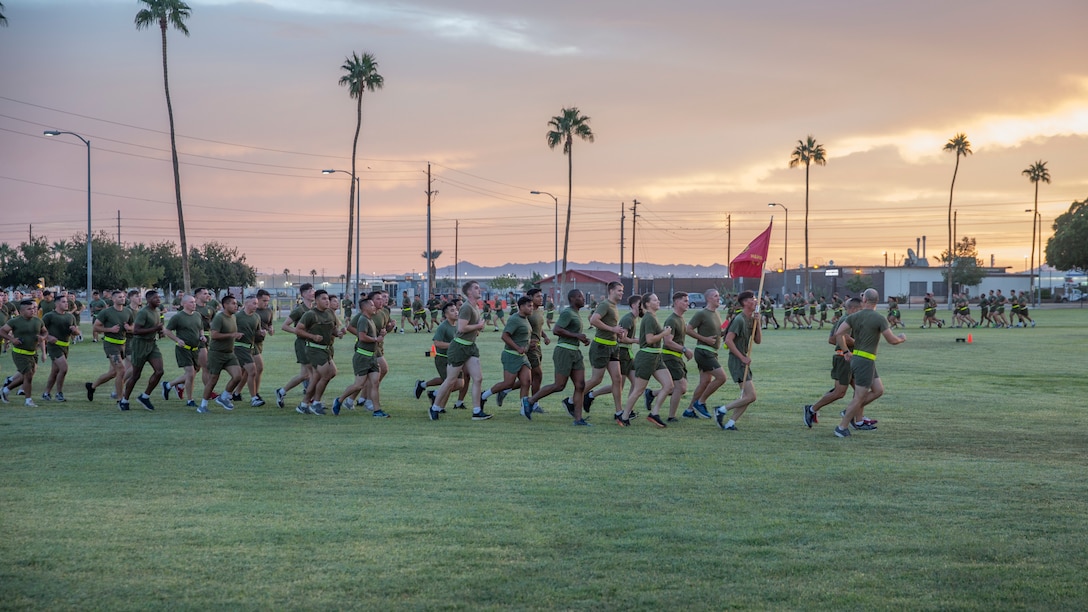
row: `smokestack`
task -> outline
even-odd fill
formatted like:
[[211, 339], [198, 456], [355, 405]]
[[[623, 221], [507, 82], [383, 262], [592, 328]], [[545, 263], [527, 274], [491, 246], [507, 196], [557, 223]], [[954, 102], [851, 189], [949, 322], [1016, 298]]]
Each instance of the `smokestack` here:
[[917, 254], [921, 254], [921, 239], [916, 237], [916, 244], [915, 253]]
[[990, 259], [990, 266], [992, 269], [995, 265], [995, 258], [993, 254], [991, 254]]
[[921, 238], [922, 243], [922, 247], [921, 257], [922, 259], [926, 259], [926, 236], [923, 235]]

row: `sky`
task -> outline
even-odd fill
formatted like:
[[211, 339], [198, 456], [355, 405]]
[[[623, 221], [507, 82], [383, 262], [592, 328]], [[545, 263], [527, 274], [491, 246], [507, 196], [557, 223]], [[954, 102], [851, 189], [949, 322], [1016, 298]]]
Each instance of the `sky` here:
[[[486, 266], [539, 262], [542, 275], [552, 272], [556, 246], [556, 204], [546, 191], [559, 198], [560, 258], [567, 201], [567, 158], [546, 144], [549, 119], [573, 105], [589, 118], [595, 142], [575, 141], [569, 260], [620, 262], [621, 214], [628, 273], [633, 242], [638, 263], [724, 264], [775, 218], [769, 265], [804, 261], [805, 169], [788, 167], [797, 142], [811, 134], [827, 151], [827, 163], [809, 171], [809, 264], [881, 265], [900, 261], [923, 235], [931, 258], [947, 248], [949, 192], [956, 156], [941, 149], [958, 132], [966, 133], [974, 154], [960, 159], [953, 200], [957, 237], [974, 237], [982, 260], [1021, 272], [1030, 253], [1034, 186], [1020, 171], [1043, 159], [1053, 180], [1038, 189], [1044, 247], [1055, 217], [1088, 192], [1088, 42], [1083, 35], [1088, 6], [1083, 0], [882, 2], [729, 2], [714, 0], [569, 2], [303, 0], [193, 0], [188, 36], [168, 31], [169, 76], [178, 143], [185, 222], [190, 246], [216, 240], [237, 247], [261, 273], [306, 270], [336, 276], [346, 269], [349, 174], [322, 175], [321, 169], [350, 170], [356, 103], [338, 82], [347, 55], [373, 53], [386, 85], [364, 95], [357, 164], [360, 176], [364, 274], [396, 274], [425, 271], [428, 163], [433, 180], [432, 241], [441, 277], [456, 259]], [[4, 3], [9, 26], [0, 29], [0, 241], [16, 246], [32, 232], [56, 242], [86, 231], [86, 147], [72, 136], [43, 137], [48, 128], [75, 132], [91, 140], [93, 228], [124, 240], [126, 244], [178, 239], [159, 30], [135, 30], [136, 0], [11, 0]], [[634, 230], [631, 205], [639, 201]]]

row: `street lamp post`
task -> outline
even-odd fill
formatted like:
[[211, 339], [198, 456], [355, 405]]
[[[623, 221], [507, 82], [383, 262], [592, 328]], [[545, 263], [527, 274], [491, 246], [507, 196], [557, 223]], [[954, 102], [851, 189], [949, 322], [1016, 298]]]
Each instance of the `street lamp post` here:
[[[352, 177], [356, 184], [356, 258], [354, 304], [358, 309], [360, 286], [361, 220], [361, 186], [360, 177], [351, 175], [353, 173], [343, 170], [328, 169], [322, 171], [323, 174], [344, 173]], [[350, 283], [350, 278], [346, 280]]]
[[546, 195], [553, 198], [555, 205], [555, 231], [554, 254], [553, 294], [552, 299], [554, 304], [556, 302], [555, 292], [558, 285], [559, 278], [558, 275], [558, 241], [559, 225], [558, 221], [559, 209], [557, 197], [550, 193], [541, 191], [531, 191], [530, 193], [534, 195]]
[[785, 232], [783, 266], [784, 273], [783, 280], [783, 294], [786, 294], [788, 289], [788, 276], [789, 272], [788, 263], [788, 208], [779, 203], [769, 203], [768, 206], [771, 207], [777, 206], [782, 208], [785, 212]]
[[75, 136], [85, 144], [87, 149], [87, 241], [86, 290], [86, 299], [90, 302], [92, 291], [92, 248], [91, 187], [91, 152], [90, 141], [78, 134], [68, 131], [49, 130], [42, 132], [47, 136], [58, 136], [64, 134]]

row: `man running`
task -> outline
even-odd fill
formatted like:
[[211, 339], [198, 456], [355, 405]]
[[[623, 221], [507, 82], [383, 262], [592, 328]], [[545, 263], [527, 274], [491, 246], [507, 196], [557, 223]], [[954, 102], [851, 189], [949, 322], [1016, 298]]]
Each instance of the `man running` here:
[[699, 371], [699, 382], [693, 393], [692, 405], [681, 415], [688, 418], [712, 418], [705, 403], [726, 381], [726, 374], [719, 361], [718, 354], [722, 339], [722, 322], [717, 310], [720, 304], [720, 293], [712, 288], [704, 292], [707, 302], [705, 307], [694, 314], [686, 327], [686, 333], [697, 340], [694, 353], [695, 362]]
[[[852, 377], [849, 363], [845, 359], [844, 354], [854, 346], [854, 339], [848, 334], [843, 334], [841, 343], [846, 348], [839, 348], [836, 338], [836, 328], [831, 328], [828, 343], [835, 346], [832, 362], [831, 377], [834, 381], [833, 388], [826, 393], [814, 404], [803, 406], [803, 422], [810, 429], [814, 423], [818, 423], [818, 413], [820, 409], [844, 397], [847, 390], [851, 385]], [[862, 302], [859, 298], [851, 298], [845, 305], [848, 316], [860, 310]], [[891, 318], [889, 315], [889, 326]]]
[[[47, 331], [46, 346], [46, 351], [52, 362], [51, 369], [45, 390], [42, 395], [42, 399], [62, 402], [66, 401], [63, 391], [64, 382], [68, 369], [67, 359], [71, 338], [79, 334], [79, 328], [78, 321], [74, 315], [68, 312], [69, 304], [75, 297], [63, 295], [57, 298], [54, 310], [42, 317], [42, 322]], [[51, 395], [55, 385], [56, 395]]]
[[520, 413], [531, 421], [533, 409], [527, 398], [530, 392], [531, 376], [527, 355], [532, 331], [528, 318], [533, 308], [532, 298], [526, 296], [519, 299], [517, 304], [518, 310], [504, 326], [501, 339], [505, 345], [500, 357], [503, 373], [503, 380], [482, 392], [481, 399], [482, 403], [494, 394], [497, 398], [497, 402], [500, 407], [505, 397], [516, 385], [520, 390]]
[[169, 319], [163, 332], [166, 337], [176, 344], [174, 353], [177, 366], [182, 369], [182, 375], [174, 380], [162, 383], [162, 395], [164, 400], [168, 400], [170, 391], [175, 389], [179, 399], [186, 399], [186, 407], [196, 408], [197, 406], [193, 398], [196, 371], [200, 368], [198, 356], [203, 340], [203, 318], [196, 311], [196, 298], [192, 295], [183, 295], [180, 303], [181, 309]]
[[[41, 319], [37, 317], [37, 306], [32, 299], [23, 299], [18, 304], [18, 315], [9, 319], [0, 329], [0, 337], [11, 344], [12, 356], [17, 375], [9, 385], [20, 384], [25, 397], [24, 404], [27, 408], [38, 406], [33, 400], [32, 385], [38, 359], [38, 346], [44, 343], [48, 333]], [[0, 390], [0, 398], [4, 403], [8, 403], [9, 386], [5, 385]]]
[[[877, 349], [881, 336], [890, 344], [895, 345], [906, 341], [905, 334], [893, 334], [886, 319], [874, 311], [880, 296], [876, 289], [870, 288], [863, 292], [861, 309], [848, 317], [840, 324], [835, 333], [838, 348], [842, 350], [844, 358], [849, 362], [855, 388], [853, 398], [843, 414], [842, 422], [833, 430], [836, 437], [850, 437], [850, 428], [857, 430], [868, 430], [875, 429], [874, 425], [855, 421], [855, 417], [862, 414], [865, 407], [883, 394], [884, 389], [875, 365]], [[854, 338], [854, 349], [848, 349], [845, 340], [847, 333]]]
[[150, 364], [153, 370], [144, 392], [139, 395], [137, 399], [146, 410], [154, 410], [149, 394], [158, 387], [163, 374], [162, 356], [157, 346], [158, 335], [163, 329], [158, 310], [162, 300], [156, 291], [151, 290], [145, 293], [146, 304], [135, 314], [132, 331], [133, 339], [131, 346], [132, 372], [126, 383], [124, 392], [118, 404], [119, 409], [123, 411], [129, 410], [129, 398], [141, 375], [145, 364]]
[[[584, 411], [588, 413], [594, 400], [593, 389], [603, 381], [605, 373], [609, 375], [610, 383], [609, 387], [614, 403], [614, 414], [621, 414], [623, 407], [623, 377], [620, 371], [620, 354], [619, 337], [627, 331], [619, 325], [619, 315], [617, 306], [623, 298], [624, 288], [622, 282], [614, 281], [607, 284], [605, 299], [600, 302], [589, 318], [589, 325], [595, 328], [595, 334], [589, 349], [589, 360], [592, 370], [590, 379], [585, 382], [586, 393], [582, 403]], [[573, 401], [566, 397], [562, 402], [569, 413], [573, 413]]]
[[[750, 351], [750, 341], [761, 344], [761, 328], [752, 318], [757, 304], [752, 291], [743, 291], [736, 297], [742, 308], [742, 313], [731, 320], [725, 335], [725, 343], [729, 350], [728, 367], [732, 380], [739, 385], [741, 396], [732, 402], [716, 409], [716, 420], [723, 430], [737, 431], [736, 423], [750, 405], [756, 401], [756, 393], [752, 379]], [[730, 410], [734, 411], [732, 416], [726, 423], [725, 418]]]
[[528, 399], [535, 412], [541, 399], [564, 389], [568, 380], [572, 380], [574, 384], [572, 417], [574, 426], [589, 426], [583, 415], [583, 401], [585, 386], [585, 367], [579, 344], [589, 345], [590, 340], [582, 331], [582, 322], [578, 312], [585, 304], [585, 296], [580, 290], [574, 289], [568, 292], [568, 307], [562, 311], [552, 331], [557, 340], [556, 346], [553, 352], [554, 383], [542, 387]]
[[234, 410], [230, 392], [226, 390], [217, 395], [214, 389], [222, 371], [226, 370], [231, 378], [225, 388], [230, 388], [240, 379], [241, 370], [234, 352], [234, 343], [243, 336], [238, 330], [234, 315], [239, 310], [236, 298], [229, 294], [222, 298], [222, 310], [216, 313], [210, 324], [210, 342], [208, 348], [208, 361], [206, 381], [201, 403], [196, 412], [208, 413], [208, 401], [214, 398], [215, 403], [227, 410]]
[[446, 378], [436, 395], [436, 400], [429, 410], [430, 420], [438, 420], [448, 398], [462, 372], [466, 372], [471, 382], [474, 407], [471, 419], [481, 421], [493, 417], [482, 409], [482, 373], [476, 340], [480, 331], [486, 327], [477, 305], [480, 300], [481, 292], [479, 284], [475, 281], [467, 281], [462, 288], [462, 292], [467, 300], [458, 313], [457, 332], [447, 352], [448, 364]]
[[111, 297], [113, 305], [101, 311], [94, 321], [94, 331], [102, 335], [104, 351], [110, 364], [110, 369], [92, 382], [85, 383], [88, 401], [93, 401], [95, 391], [97, 387], [109, 381], [114, 379], [115, 390], [114, 394], [117, 398], [121, 397], [126, 372], [125, 363], [126, 331], [131, 329], [128, 314], [125, 310], [125, 301], [126, 297], [123, 291], [117, 290], [112, 292]]
[[306, 356], [312, 372], [303, 400], [296, 411], [302, 414], [325, 415], [324, 407], [321, 401], [326, 386], [338, 373], [331, 353], [334, 339], [344, 336], [344, 332], [339, 326], [335, 313], [330, 309], [330, 297], [325, 289], [314, 292], [314, 306], [302, 316], [295, 328], [295, 334], [306, 341]]
[[[303, 315], [313, 307], [314, 299], [314, 286], [310, 283], [303, 283], [299, 289], [300, 303], [291, 311], [281, 327], [281, 331], [287, 332], [295, 335], [294, 348], [296, 360], [300, 367], [300, 373], [289, 380], [287, 384], [275, 390], [277, 406], [281, 408], [285, 407], [285, 395], [294, 387], [307, 381], [311, 378], [313, 371], [308, 359], [306, 351], [306, 340], [296, 333], [296, 327]], [[304, 388], [310, 383], [305, 382]]]

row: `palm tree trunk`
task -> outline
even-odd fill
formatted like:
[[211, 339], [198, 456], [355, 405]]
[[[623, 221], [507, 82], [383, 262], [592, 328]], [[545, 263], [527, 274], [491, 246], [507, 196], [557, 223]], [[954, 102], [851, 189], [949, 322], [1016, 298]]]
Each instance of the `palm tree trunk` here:
[[953, 279], [953, 263], [955, 258], [953, 250], [952, 209], [954, 186], [958, 170], [959, 153], [957, 153], [955, 166], [950, 191], [950, 195], [948, 213], [948, 263], [947, 286], [947, 301], [948, 307], [951, 307], [951, 302]]
[[[1035, 267], [1036, 237], [1036, 220], [1038, 216], [1037, 210], [1038, 208], [1038, 190], [1039, 182], [1035, 180], [1035, 201], [1032, 222], [1033, 232], [1032, 230], [1031, 255], [1032, 266]], [[1033, 272], [1029, 272], [1029, 289], [1031, 292], [1031, 299], [1035, 300], [1035, 287], [1033, 282], [1035, 278]], [[1040, 262], [1039, 266], [1041, 272], [1041, 262], [1042, 252], [1039, 255]], [[1041, 233], [1041, 226], [1039, 230]]]
[[[362, 92], [361, 89], [357, 100], [357, 124], [353, 141], [351, 176], [351, 187], [349, 193], [349, 219], [346, 264], [347, 275], [348, 283], [352, 277], [352, 256], [355, 217], [356, 189], [356, 159], [358, 138], [361, 128], [361, 114]], [[358, 293], [358, 286], [356, 290]]]
[[180, 183], [179, 164], [176, 143], [175, 127], [168, 81], [167, 42], [167, 20], [163, 17], [160, 22], [162, 41], [162, 50], [164, 85], [170, 131], [172, 162], [179, 230], [184, 291], [189, 295], [192, 291], [188, 248], [184, 220]]
[[806, 188], [805, 211], [805, 222], [804, 226], [805, 240], [805, 273], [803, 279], [803, 297], [807, 298], [809, 290], [810, 273], [809, 270], [809, 235], [808, 231], [809, 211], [809, 176], [810, 162], [806, 162]]
[[564, 298], [564, 284], [562, 279], [565, 279], [567, 271], [568, 261], [569, 232], [570, 228], [572, 211], [572, 142], [568, 139], [567, 157], [568, 155], [568, 205], [566, 213], [566, 223], [564, 233], [563, 262], [561, 278], [559, 280], [559, 295], [557, 301], [561, 305]]

